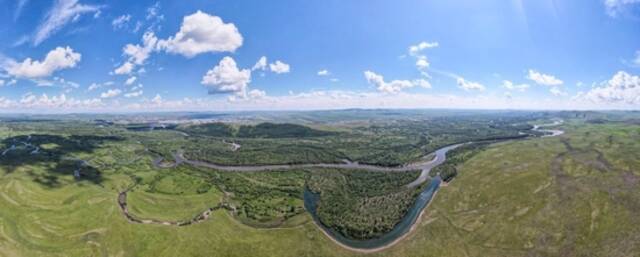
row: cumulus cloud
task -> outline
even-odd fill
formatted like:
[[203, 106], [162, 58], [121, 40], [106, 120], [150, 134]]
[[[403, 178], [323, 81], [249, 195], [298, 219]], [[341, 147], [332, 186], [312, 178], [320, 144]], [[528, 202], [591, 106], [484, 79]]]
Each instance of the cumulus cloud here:
[[317, 72], [318, 77], [319, 76], [326, 76], [330, 75], [330, 72], [328, 70], [324, 69]]
[[126, 15], [122, 15], [116, 18], [112, 21], [112, 27], [117, 30], [118, 29], [124, 28], [127, 25], [131, 18], [131, 15], [127, 14]]
[[81, 59], [81, 54], [74, 52], [72, 48], [68, 47], [58, 47], [50, 51], [42, 61], [34, 60], [28, 58], [21, 62], [17, 62], [10, 59], [6, 60], [2, 67], [9, 75], [21, 78], [36, 79], [50, 76], [56, 71], [75, 67]]
[[640, 3], [640, 0], [606, 0], [604, 1], [606, 12], [610, 17], [615, 17], [622, 13], [624, 13], [627, 8], [632, 5]]
[[75, 21], [83, 14], [97, 12], [102, 8], [100, 6], [90, 5], [86, 5], [78, 3], [78, 0], [57, 0], [54, 4], [53, 8], [46, 14], [44, 22], [38, 26], [33, 39], [33, 44], [38, 45], [66, 25], [67, 23]]
[[137, 77], [133, 76], [129, 78], [125, 81], [125, 85], [132, 85], [137, 79]]
[[466, 91], [483, 91], [485, 90], [485, 86], [477, 82], [469, 81], [461, 77], [458, 77], [456, 81], [458, 85], [458, 87], [465, 90]]
[[423, 70], [427, 69], [430, 65], [426, 57], [427, 56], [419, 56], [416, 62], [416, 66], [419, 70]]
[[224, 23], [220, 17], [198, 11], [195, 13], [184, 17], [180, 30], [173, 36], [165, 40], [158, 41], [158, 47], [170, 53], [180, 54], [188, 58], [190, 58], [202, 53], [211, 52], [233, 52], [243, 44], [243, 38], [236, 27], [233, 23]]
[[131, 44], [127, 44], [123, 49], [123, 54], [128, 57], [128, 60], [119, 67], [114, 70], [114, 73], [118, 75], [129, 74], [132, 72], [136, 65], [142, 65], [149, 57], [152, 52], [156, 49], [156, 45], [158, 40], [154, 33], [148, 30], [143, 36], [143, 41], [142, 45], [137, 44], [135, 45]]
[[266, 97], [266, 92], [262, 90], [254, 89], [252, 90], [250, 90], [248, 94], [249, 98], [254, 99], [261, 99], [265, 97]]
[[270, 70], [278, 74], [286, 73], [290, 72], [290, 67], [289, 65], [285, 63], [280, 61], [281, 60], [276, 60], [275, 63], [273, 63], [269, 64]]
[[580, 97], [597, 103], [614, 104], [616, 103], [631, 104], [635, 105], [640, 104], [640, 77], [636, 75], [632, 75], [623, 71], [619, 71], [610, 79], [600, 84], [600, 86], [592, 88], [591, 90], [580, 96]]
[[153, 32], [146, 32], [143, 36], [143, 44], [141, 45], [135, 44], [137, 45], [130, 44], [126, 45], [123, 50], [124, 54], [128, 56], [130, 61], [138, 65], [144, 64], [144, 62], [155, 48], [158, 40]]
[[134, 67], [134, 65], [133, 64], [129, 62], [126, 62], [114, 70], [114, 73], [118, 75], [130, 74], [132, 71]]
[[252, 70], [266, 70], [267, 66], [267, 58], [266, 56], [262, 56], [256, 63], [252, 68]]
[[[220, 17], [215, 16], [199, 11], [195, 13], [184, 17], [180, 30], [175, 35], [165, 39], [158, 39], [152, 30], [147, 31], [143, 36], [142, 40], [142, 44], [127, 44], [123, 49], [123, 55], [127, 57], [127, 61], [115, 70], [114, 73], [119, 75], [126, 74], [130, 74], [136, 66], [143, 65], [153, 52], [162, 51], [175, 54], [179, 54], [189, 58], [193, 57], [199, 54], [210, 52], [233, 52], [242, 45], [243, 40], [242, 36], [233, 23], [224, 23]], [[147, 12], [155, 18], [161, 17], [156, 11]], [[266, 56], [265, 61], [264, 67], [266, 67]]]
[[563, 81], [551, 75], [541, 73], [535, 70], [530, 69], [526, 78], [535, 82], [540, 85], [553, 86], [558, 86], [563, 84]]
[[384, 77], [372, 71], [365, 71], [364, 75], [368, 83], [376, 87], [378, 91], [384, 92], [385, 93], [396, 94], [407, 88], [411, 88], [417, 86], [427, 88], [431, 87], [430, 83], [426, 80], [420, 79], [412, 81], [406, 80], [394, 80], [390, 82], [384, 81]]
[[422, 72], [423, 76], [430, 77], [426, 72], [430, 65], [427, 56], [422, 52], [426, 49], [433, 48], [440, 46], [438, 42], [424, 42], [424, 41], [417, 44], [418, 45], [413, 45], [409, 47], [409, 55], [417, 59], [415, 64], [417, 69]]
[[508, 90], [514, 90], [523, 92], [523, 91], [527, 90], [530, 86], [527, 84], [515, 84], [512, 82], [508, 80], [503, 80], [503, 82], [502, 87]]
[[100, 97], [103, 98], [112, 98], [117, 96], [121, 94], [123, 92], [119, 89], [110, 89], [106, 91], [102, 93], [101, 93]]
[[239, 95], [245, 95], [247, 87], [251, 80], [251, 71], [248, 69], [244, 69], [240, 70], [237, 66], [236, 62], [230, 57], [224, 57], [219, 63], [219, 64], [208, 71], [202, 78], [201, 84], [210, 87], [209, 91], [211, 94], [220, 93], [235, 93]]
[[409, 54], [413, 56], [415, 56], [419, 54], [424, 50], [430, 48], [434, 48], [439, 46], [439, 43], [437, 42], [425, 42], [423, 41], [416, 45], [413, 45], [409, 47]]

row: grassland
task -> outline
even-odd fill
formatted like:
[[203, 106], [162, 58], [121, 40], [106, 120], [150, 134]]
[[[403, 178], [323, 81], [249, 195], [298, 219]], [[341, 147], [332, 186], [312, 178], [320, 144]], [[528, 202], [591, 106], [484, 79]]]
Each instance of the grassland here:
[[[155, 147], [169, 151], [188, 140], [175, 131], [167, 130], [137, 132], [118, 127], [95, 127], [92, 123], [47, 121], [3, 123], [0, 127], [1, 148], [7, 148], [33, 134], [29, 142], [42, 148], [41, 154], [30, 154], [31, 149], [21, 146], [7, 153], [8, 158], [0, 158], [0, 256], [363, 256], [334, 244], [321, 232], [302, 208], [301, 191], [306, 183], [318, 184], [316, 191], [327, 190], [327, 201], [365, 203], [369, 199], [392, 194], [415, 174], [406, 173], [407, 178], [377, 179], [372, 174], [325, 170], [296, 170], [268, 173], [225, 173], [182, 165], [172, 169], [155, 169], [151, 164], [157, 153], [147, 151]], [[461, 154], [453, 167], [457, 175], [448, 186], [441, 188], [413, 233], [392, 248], [366, 256], [637, 256], [640, 252], [640, 180], [640, 127], [631, 119], [593, 121], [570, 113], [561, 115], [566, 121], [563, 128], [567, 133], [559, 137], [518, 140], [494, 144]], [[118, 193], [130, 188], [129, 201], [131, 212], [140, 217], [167, 220], [190, 218], [212, 205], [224, 202], [232, 206], [232, 210], [218, 209], [204, 222], [184, 227], [129, 223], [124, 217], [117, 204]], [[345, 213], [371, 213], [366, 203], [345, 206]], [[81, 177], [75, 177], [73, 171], [81, 167]], [[346, 215], [336, 222], [353, 221]]]

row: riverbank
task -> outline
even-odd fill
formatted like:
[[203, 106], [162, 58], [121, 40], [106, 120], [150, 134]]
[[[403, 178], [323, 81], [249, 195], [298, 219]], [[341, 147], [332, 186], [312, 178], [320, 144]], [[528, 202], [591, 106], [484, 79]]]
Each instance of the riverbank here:
[[[424, 183], [428, 179], [429, 171], [433, 168], [445, 162], [447, 152], [457, 147], [467, 143], [461, 143], [442, 147], [429, 155], [436, 155], [429, 161], [411, 164], [399, 167], [386, 167], [354, 163], [334, 163], [275, 165], [239, 166], [228, 166], [186, 159], [181, 152], [174, 153], [175, 162], [174, 165], [157, 165], [161, 163], [156, 161], [154, 166], [161, 168], [174, 167], [181, 163], [185, 163], [190, 165], [224, 171], [249, 172], [280, 170], [284, 170], [298, 168], [327, 168], [350, 169], [359, 169], [375, 171], [391, 171], [391, 172], [421, 169], [422, 173], [416, 180], [406, 186], [411, 187]], [[389, 248], [401, 241], [412, 233], [420, 222], [426, 210], [433, 200], [439, 188], [439, 184], [431, 193], [423, 206], [418, 206], [419, 210], [416, 218], [410, 220], [408, 229], [400, 228], [400, 233], [389, 242], [384, 242], [380, 246], [368, 247], [359, 247], [347, 244], [329, 231], [327, 231], [316, 217], [314, 217], [314, 222], [330, 240], [344, 248], [353, 251], [363, 253], [371, 253], [381, 251]], [[555, 126], [562, 124], [562, 120], [549, 124], [535, 125], [532, 129], [532, 131], [547, 132], [551, 133], [542, 137], [558, 136], [564, 133], [564, 131], [558, 130], [549, 130], [541, 129], [542, 127]], [[516, 138], [507, 138], [503, 139], [492, 139], [489, 141], [501, 141], [510, 140]], [[517, 138], [523, 138], [529, 135], [524, 135]]]

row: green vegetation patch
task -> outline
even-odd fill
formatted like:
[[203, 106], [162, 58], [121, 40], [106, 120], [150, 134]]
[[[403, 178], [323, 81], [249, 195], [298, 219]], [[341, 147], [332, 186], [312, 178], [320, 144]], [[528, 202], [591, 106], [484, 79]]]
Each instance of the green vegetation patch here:
[[348, 237], [358, 239], [365, 239], [377, 237], [391, 230], [402, 218], [413, 203], [420, 190], [419, 188], [409, 189], [404, 187], [419, 176], [420, 171], [406, 172], [376, 172], [352, 170], [334, 170], [326, 169], [312, 172], [307, 184], [310, 190], [320, 194], [319, 204], [317, 214], [321, 222], [326, 226]]
[[246, 224], [261, 227], [273, 227], [282, 225], [292, 218], [300, 214], [304, 213], [303, 201], [302, 197], [306, 174], [306, 171], [274, 171], [270, 172], [218, 172], [214, 174], [214, 180], [223, 191], [227, 193], [228, 202], [232, 209], [235, 216]]

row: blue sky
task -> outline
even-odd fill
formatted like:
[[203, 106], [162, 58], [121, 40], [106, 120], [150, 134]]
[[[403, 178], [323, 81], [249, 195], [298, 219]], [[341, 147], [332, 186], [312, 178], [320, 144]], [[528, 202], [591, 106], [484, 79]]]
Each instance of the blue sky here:
[[181, 1], [0, 0], [0, 76], [0, 112], [107, 112], [189, 110], [243, 110], [365, 108], [483, 108], [534, 109], [638, 109], [640, 105], [640, 6], [640, 0], [436, 1], [329, 0], [324, 1]]

